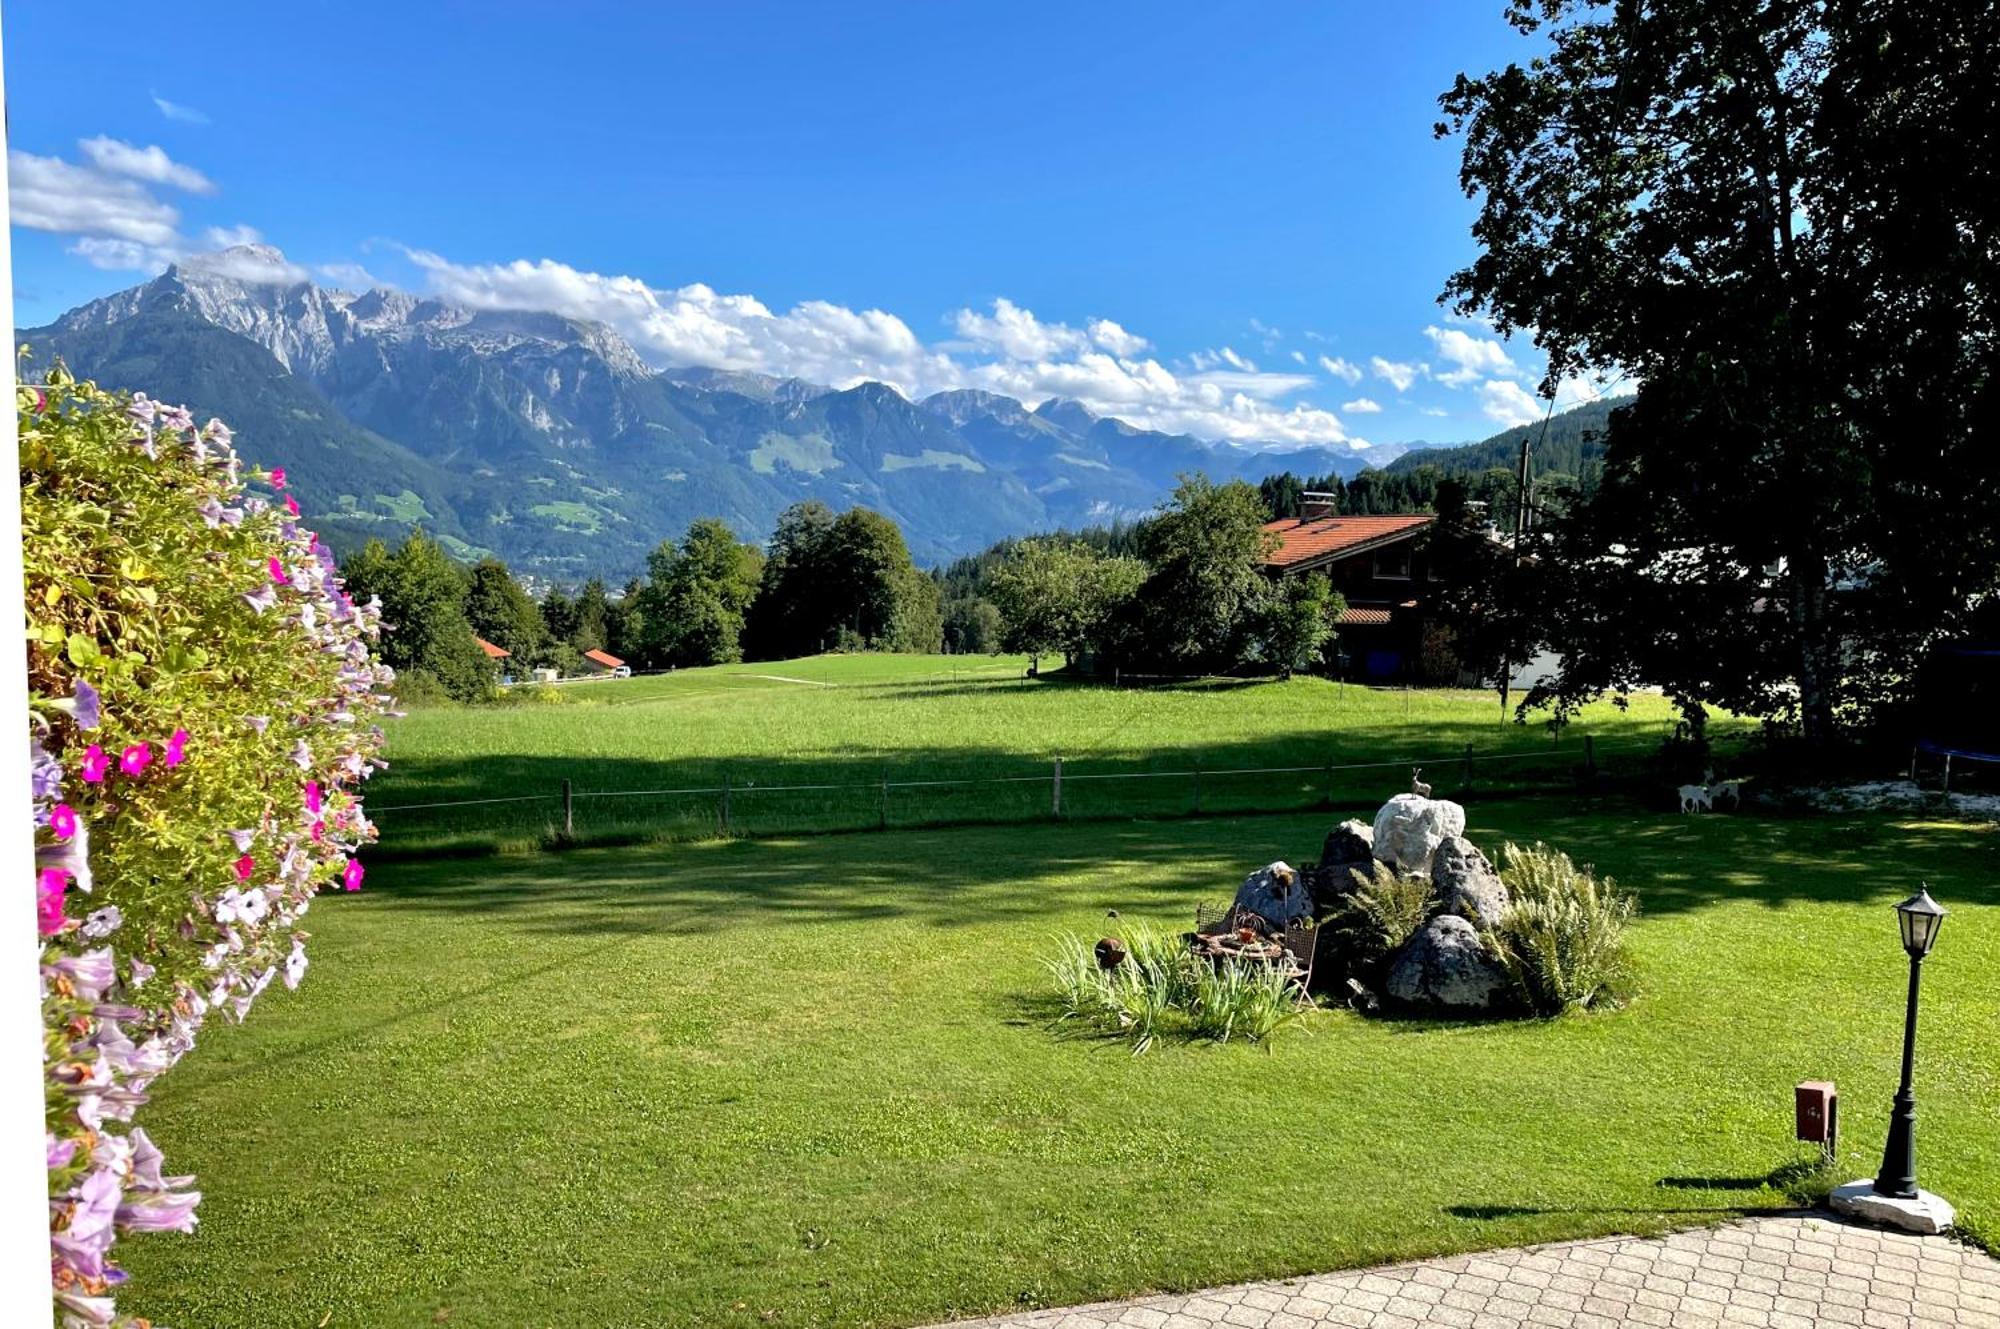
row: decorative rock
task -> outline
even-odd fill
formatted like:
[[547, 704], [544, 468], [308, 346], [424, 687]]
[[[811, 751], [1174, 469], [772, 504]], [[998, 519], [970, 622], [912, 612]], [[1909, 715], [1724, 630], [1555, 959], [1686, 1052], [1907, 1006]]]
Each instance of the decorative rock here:
[[1460, 1010], [1482, 1010], [1490, 1007], [1506, 985], [1503, 972], [1487, 953], [1473, 924], [1456, 915], [1446, 914], [1433, 919], [1411, 939], [1392, 963], [1387, 986], [1390, 997], [1406, 1004]]
[[1354, 872], [1359, 871], [1365, 880], [1373, 862], [1373, 830], [1367, 823], [1351, 819], [1341, 823], [1327, 834], [1318, 863], [1305, 870], [1304, 874], [1316, 917], [1322, 917], [1340, 907], [1342, 900], [1355, 886]]
[[1462, 806], [1447, 800], [1433, 800], [1414, 794], [1400, 794], [1393, 797], [1378, 811], [1372, 827], [1372, 844], [1375, 857], [1406, 873], [1428, 876], [1434, 851], [1447, 838], [1462, 835], [1467, 824]]
[[1868, 1222], [1925, 1235], [1939, 1234], [1951, 1226], [1955, 1218], [1955, 1208], [1940, 1196], [1920, 1189], [1915, 1197], [1895, 1197], [1875, 1194], [1872, 1179], [1860, 1179], [1835, 1188], [1830, 1194], [1830, 1205], [1835, 1212]]
[[1294, 919], [1310, 915], [1312, 907], [1311, 897], [1299, 873], [1283, 861], [1276, 861], [1249, 875], [1239, 889], [1234, 900], [1234, 908], [1255, 913], [1275, 927], [1282, 928]]
[[1370, 825], [1357, 819], [1350, 819], [1341, 823], [1327, 834], [1319, 861], [1319, 867], [1357, 866], [1365, 869], [1374, 855], [1374, 831]]
[[1509, 893], [1491, 863], [1477, 847], [1461, 835], [1454, 835], [1444, 840], [1436, 849], [1432, 858], [1431, 881], [1437, 893], [1442, 912], [1459, 915], [1476, 924], [1495, 924], [1510, 905]]

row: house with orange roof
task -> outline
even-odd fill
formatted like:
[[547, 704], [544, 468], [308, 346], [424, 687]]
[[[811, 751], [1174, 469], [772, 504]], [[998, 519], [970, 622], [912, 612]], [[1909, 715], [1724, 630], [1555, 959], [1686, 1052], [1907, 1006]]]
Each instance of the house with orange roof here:
[[591, 675], [620, 677], [629, 676], [630, 671], [623, 660], [599, 649], [593, 649], [583, 653], [582, 658], [586, 672]]
[[1267, 557], [1266, 568], [1277, 577], [1324, 572], [1348, 604], [1340, 619], [1338, 650], [1348, 657], [1350, 673], [1377, 681], [1410, 680], [1419, 668], [1423, 643], [1424, 609], [1433, 581], [1424, 548], [1435, 514], [1343, 515], [1334, 511], [1331, 495], [1306, 493], [1299, 517], [1266, 522], [1265, 529], [1279, 538], [1277, 548]]

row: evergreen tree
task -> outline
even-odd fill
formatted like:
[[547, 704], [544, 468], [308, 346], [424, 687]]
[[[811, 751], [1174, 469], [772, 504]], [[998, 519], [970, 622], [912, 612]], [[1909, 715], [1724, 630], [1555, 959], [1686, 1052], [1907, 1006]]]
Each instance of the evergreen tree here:
[[516, 672], [540, 663], [549, 638], [539, 606], [512, 577], [503, 561], [487, 556], [474, 565], [469, 573], [465, 612], [475, 634], [509, 652]]

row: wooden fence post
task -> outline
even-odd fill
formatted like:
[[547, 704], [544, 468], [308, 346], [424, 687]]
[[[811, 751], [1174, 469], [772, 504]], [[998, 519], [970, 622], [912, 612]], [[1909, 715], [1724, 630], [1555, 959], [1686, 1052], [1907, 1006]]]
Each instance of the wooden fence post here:
[[563, 827], [563, 836], [566, 840], [573, 838], [573, 813], [572, 782], [566, 778], [562, 781], [561, 792]]
[[1060, 820], [1062, 816], [1062, 784], [1063, 762], [1061, 756], [1056, 756], [1053, 761], [1052, 788], [1052, 819]]
[[726, 836], [731, 833], [731, 794], [729, 774], [725, 771], [723, 775], [720, 797], [720, 819], [722, 833]]

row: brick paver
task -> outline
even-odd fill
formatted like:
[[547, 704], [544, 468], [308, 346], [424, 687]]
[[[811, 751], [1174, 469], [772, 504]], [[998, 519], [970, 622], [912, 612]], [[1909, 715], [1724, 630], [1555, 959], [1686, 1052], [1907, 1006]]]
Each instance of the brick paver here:
[[1819, 1214], [1762, 1217], [1655, 1238], [1616, 1238], [1494, 1251], [1444, 1259], [1073, 1308], [1022, 1313], [953, 1326], [958, 1329], [1310, 1329], [1325, 1325], [1359, 1329], [1605, 1329], [1609, 1326], [1687, 1326], [1691, 1329], [1805, 1329], [1825, 1325], [1880, 1329], [2000, 1329], [2000, 1261], [1943, 1237], [1920, 1237], [1853, 1224]]

